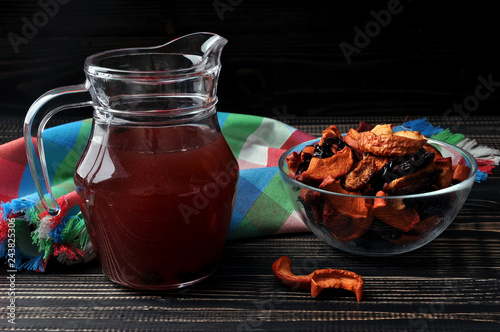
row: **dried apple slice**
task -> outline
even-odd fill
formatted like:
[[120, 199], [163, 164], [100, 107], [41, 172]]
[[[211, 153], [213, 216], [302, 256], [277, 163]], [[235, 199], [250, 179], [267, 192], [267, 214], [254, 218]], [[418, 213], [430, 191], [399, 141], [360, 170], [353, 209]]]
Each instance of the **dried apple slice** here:
[[309, 165], [308, 169], [302, 173], [303, 178], [306, 178], [310, 180], [320, 182], [329, 175], [335, 178], [339, 178], [347, 174], [352, 168], [354, 164], [354, 156], [352, 150], [348, 147], [346, 147], [331, 157], [327, 158], [312, 158]]
[[311, 278], [311, 296], [316, 297], [325, 289], [342, 289], [350, 291], [354, 293], [358, 302], [361, 301], [364, 291], [364, 283], [362, 277], [352, 271], [328, 268], [314, 271]]
[[338, 240], [342, 242], [348, 242], [362, 236], [369, 228], [373, 219], [373, 199], [359, 197], [359, 192], [349, 192], [342, 188], [340, 182], [331, 177], [327, 177], [320, 186], [321, 189], [349, 195], [345, 196], [325, 195], [325, 201], [323, 217], [323, 224], [332, 231], [332, 235]]
[[453, 178], [453, 182], [456, 183], [458, 183], [464, 181], [468, 178], [470, 173], [470, 169], [469, 167], [464, 165], [459, 164], [455, 166], [454, 167]]
[[287, 156], [285, 160], [288, 166], [289, 170], [289, 175], [292, 177], [294, 177], [298, 168], [298, 167], [302, 161], [299, 153], [294, 151], [289, 155]]
[[377, 167], [375, 159], [373, 156], [369, 155], [359, 162], [353, 170], [346, 176], [345, 181], [345, 188], [349, 191], [358, 191], [365, 187], [371, 179], [373, 175], [377, 172]]
[[[417, 132], [405, 131], [401, 131], [396, 133], [392, 133], [392, 125], [380, 125], [375, 127], [372, 131], [369, 131], [358, 133], [356, 139], [359, 146], [360, 150], [366, 153], [372, 153], [381, 156], [402, 156], [414, 153], [421, 149], [426, 144], [427, 140], [424, 136]], [[389, 134], [389, 127], [391, 131]]]
[[452, 183], [453, 177], [453, 173], [451, 157], [449, 157], [445, 158], [435, 159], [434, 161], [437, 167], [441, 168], [441, 172], [438, 179], [438, 187], [442, 189], [442, 188], [446, 188], [450, 186]]
[[[419, 215], [415, 209], [411, 208], [407, 208], [401, 199], [392, 199], [376, 198], [374, 201], [373, 211], [374, 209], [374, 216], [391, 226], [406, 232], [414, 228], [414, 227], [420, 220]], [[382, 197], [388, 196], [383, 191], [379, 191], [375, 196]]]
[[341, 132], [338, 129], [335, 125], [330, 125], [329, 127], [324, 130], [323, 129], [321, 140], [320, 138], [319, 145], [321, 146], [326, 138], [330, 137], [334, 137], [341, 138], [342, 136]]

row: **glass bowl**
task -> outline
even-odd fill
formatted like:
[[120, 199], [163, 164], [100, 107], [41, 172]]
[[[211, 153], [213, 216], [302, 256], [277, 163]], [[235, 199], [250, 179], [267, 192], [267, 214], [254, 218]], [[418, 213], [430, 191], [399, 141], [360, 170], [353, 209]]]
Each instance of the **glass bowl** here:
[[[475, 158], [461, 148], [439, 141], [429, 139], [428, 143], [438, 149], [444, 158], [451, 157], [453, 166], [460, 163], [470, 167], [469, 177], [464, 181], [446, 188], [425, 193], [397, 196], [367, 196], [343, 194], [319, 189], [300, 182], [289, 176], [286, 157], [295, 151], [299, 153], [305, 146], [318, 143], [319, 138], [298, 145], [285, 152], [279, 159], [279, 170], [286, 190], [297, 213], [308, 228], [320, 239], [335, 248], [354, 254], [369, 256], [388, 256], [407, 253], [425, 245], [437, 237], [450, 225], [461, 209], [474, 183], [478, 167]], [[348, 211], [355, 205], [362, 211]]]

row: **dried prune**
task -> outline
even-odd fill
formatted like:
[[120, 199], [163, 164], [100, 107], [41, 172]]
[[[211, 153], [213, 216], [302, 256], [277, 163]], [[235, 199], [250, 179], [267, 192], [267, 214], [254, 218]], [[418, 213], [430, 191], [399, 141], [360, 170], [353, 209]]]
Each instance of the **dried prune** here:
[[403, 235], [404, 231], [400, 229], [391, 226], [383, 222], [376, 218], [374, 218], [374, 220], [372, 224], [371, 231], [381, 238], [394, 240], [398, 239]]
[[315, 149], [314, 152], [313, 157], [318, 158], [328, 158], [334, 155], [333, 150], [332, 152], [331, 147], [332, 146], [323, 144], [324, 145], [315, 145]]
[[396, 159], [401, 162], [393, 168], [393, 172], [397, 173], [400, 177], [414, 173], [416, 170], [424, 168], [432, 162], [434, 158], [435, 154], [431, 152], [426, 151], [425, 149], [422, 149], [417, 152], [409, 156], [407, 161], [405, 157], [400, 157]]
[[343, 141], [343, 140], [337, 137], [326, 137], [321, 145], [315, 145], [315, 149], [314, 152], [313, 157], [322, 158], [328, 158], [334, 155], [336, 151], [339, 151], [348, 145]]
[[308, 169], [310, 162], [310, 160], [306, 160], [308, 161], [304, 161], [299, 164], [295, 173], [295, 175], [299, 175], [301, 174]]
[[384, 185], [382, 189], [386, 194], [391, 196], [400, 195], [404, 195], [429, 191], [437, 189], [436, 184], [439, 176], [440, 170], [435, 164], [429, 164], [428, 166], [413, 173], [396, 179]]
[[397, 157], [389, 160], [372, 178], [372, 186], [375, 188], [379, 188], [385, 184], [383, 183], [388, 183], [399, 178], [412, 174], [418, 170], [426, 167], [434, 160], [434, 153], [426, 151], [425, 149], [418, 150], [418, 152], [408, 156]]

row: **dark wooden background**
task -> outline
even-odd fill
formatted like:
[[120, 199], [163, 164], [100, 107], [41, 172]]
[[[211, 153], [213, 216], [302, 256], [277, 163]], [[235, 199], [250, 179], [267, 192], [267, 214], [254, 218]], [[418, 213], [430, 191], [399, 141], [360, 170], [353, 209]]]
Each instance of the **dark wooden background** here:
[[[461, 105], [468, 96], [474, 96], [481, 76], [500, 83], [498, 35], [499, 27], [494, 2], [468, 1], [413, 1], [409, 0], [361, 1], [318, 1], [194, 0], [160, 1], [153, 0], [109, 1], [85, 0], [0, 0], [0, 115], [23, 115], [38, 96], [51, 88], [83, 82], [83, 62], [85, 57], [96, 52], [115, 48], [158, 45], [181, 35], [198, 31], [210, 31], [220, 34], [230, 40], [222, 54], [223, 67], [219, 87], [219, 110], [283, 118], [287, 116], [391, 114], [403, 111], [411, 116], [451, 116], [457, 114], [445, 112], [456, 104]], [[349, 64], [341, 49], [341, 42], [355, 46], [356, 27], [364, 31], [366, 26], [377, 27], [371, 11], [378, 12], [397, 2], [398, 14], [392, 14], [388, 25], [373, 33], [366, 45], [358, 44], [359, 54], [353, 54]], [[484, 100], [480, 101], [467, 116], [478, 114], [495, 114], [500, 104], [500, 91], [494, 91]], [[39, 24], [38, 31], [27, 38], [26, 22]], [[25, 40], [15, 48], [11, 40], [15, 35]], [[48, 7], [51, 15], [44, 14], [44, 2]]]

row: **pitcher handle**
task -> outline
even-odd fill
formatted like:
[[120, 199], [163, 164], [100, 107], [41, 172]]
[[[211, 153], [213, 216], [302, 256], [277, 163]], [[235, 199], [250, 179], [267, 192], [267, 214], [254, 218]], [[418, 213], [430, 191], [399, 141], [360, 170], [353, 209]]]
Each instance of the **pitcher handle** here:
[[[92, 101], [83, 101], [71, 103], [66, 103], [56, 99], [68, 95], [71, 99], [75, 99], [76, 95], [81, 94], [88, 93], [88, 90], [83, 83], [78, 85], [66, 86], [53, 89], [40, 96], [30, 107], [25, 118], [23, 129], [26, 153], [31, 174], [42, 205], [49, 215], [53, 216], [59, 214], [60, 208], [52, 192], [44, 150], [42, 136], [45, 126], [52, 116], [61, 111], [68, 109], [90, 106], [94, 105]], [[34, 128], [34, 121], [42, 115], [39, 112], [43, 107], [48, 108], [40, 122], [39, 126]], [[37, 165], [42, 173], [42, 177], [39, 176]], [[47, 105], [48, 101], [52, 101], [53, 105]], [[38, 154], [35, 148], [36, 143], [38, 148]], [[91, 99], [89, 95], [86, 99]], [[45, 187], [46, 195], [44, 192]], [[44, 185], [42, 186], [42, 180]]]

